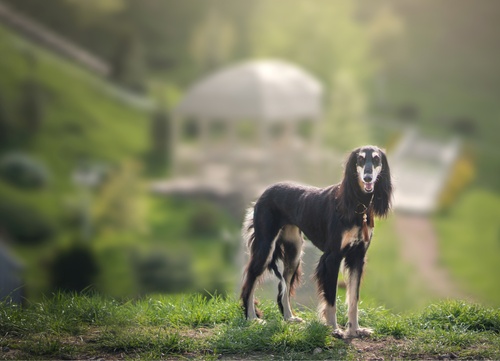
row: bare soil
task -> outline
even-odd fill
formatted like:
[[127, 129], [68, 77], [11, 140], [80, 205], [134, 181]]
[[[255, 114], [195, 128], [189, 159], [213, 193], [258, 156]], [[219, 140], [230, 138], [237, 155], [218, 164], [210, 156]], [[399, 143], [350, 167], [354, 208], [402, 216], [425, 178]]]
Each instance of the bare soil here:
[[395, 224], [396, 230], [402, 243], [401, 251], [403, 259], [412, 264], [419, 275], [433, 294], [440, 298], [449, 298], [472, 299], [461, 290], [444, 267], [440, 263], [438, 241], [438, 237], [434, 227], [429, 217], [417, 215], [401, 214], [397, 214]]

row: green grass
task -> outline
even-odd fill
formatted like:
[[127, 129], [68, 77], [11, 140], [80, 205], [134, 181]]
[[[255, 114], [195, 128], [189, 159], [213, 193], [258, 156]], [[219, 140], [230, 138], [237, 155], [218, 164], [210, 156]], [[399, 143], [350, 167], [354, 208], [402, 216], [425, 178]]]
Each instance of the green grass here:
[[[290, 324], [282, 321], [276, 305], [270, 302], [261, 304], [267, 322], [263, 324], [248, 322], [244, 319], [240, 306], [234, 299], [217, 296], [209, 298], [198, 295], [161, 296], [125, 301], [119, 301], [97, 295], [73, 295], [57, 294], [38, 303], [30, 303], [23, 307], [0, 303], [0, 359], [34, 359], [103, 358], [122, 359], [126, 358], [149, 359], [181, 358], [214, 359], [220, 358], [339, 359], [396, 358], [400, 359], [435, 358], [452, 353], [460, 358], [500, 358], [500, 310], [458, 301], [449, 301], [431, 305], [422, 312], [405, 316], [393, 313], [383, 308], [364, 308], [360, 310], [360, 323], [374, 329], [373, 337], [361, 340], [339, 340], [333, 337], [329, 328], [317, 320], [316, 313], [308, 310], [298, 313], [306, 322], [299, 324]], [[340, 323], [346, 322], [345, 305], [339, 305]]]
[[[72, 173], [83, 160], [107, 165], [115, 174], [126, 163], [139, 162], [148, 151], [149, 113], [122, 100], [111, 92], [109, 83], [90, 72], [16, 35], [0, 25], [0, 95], [4, 112], [11, 129], [11, 135], [5, 143], [0, 145], [0, 157], [10, 151], [20, 151], [41, 162], [48, 170], [50, 180], [46, 188], [39, 190], [22, 190], [0, 180], [0, 199], [32, 209], [43, 215], [55, 229], [54, 236], [43, 244], [24, 246], [14, 244], [13, 251], [25, 265], [24, 275], [28, 297], [38, 297], [48, 289], [47, 265], [56, 248], [75, 241], [79, 234], [79, 227], [74, 225], [73, 217], [81, 208], [81, 194], [73, 182]], [[43, 110], [39, 129], [33, 133], [24, 128], [21, 107], [23, 96], [23, 84], [34, 79], [38, 85], [40, 101]], [[133, 172], [140, 173], [142, 169], [138, 168]]]
[[374, 236], [367, 255], [366, 271], [364, 277], [361, 289], [361, 299], [371, 305], [383, 305], [388, 308], [401, 311], [411, 309], [420, 309], [429, 303], [430, 295], [428, 290], [416, 273], [414, 267], [406, 262], [401, 256], [401, 251], [402, 243], [397, 234], [395, 227], [395, 219], [392, 215], [385, 219], [377, 220]]
[[498, 281], [494, 275], [499, 274], [500, 268], [498, 261], [498, 254], [500, 254], [500, 227], [498, 221], [498, 210], [500, 206], [500, 197], [492, 192], [478, 189], [472, 189], [463, 195], [447, 213], [437, 216], [435, 223], [439, 234], [441, 259], [444, 264], [451, 272], [455, 279], [461, 280], [464, 289], [497, 308], [500, 304], [500, 290], [498, 286]]
[[[110, 85], [95, 75], [20, 38], [0, 27], [0, 75], [0, 89], [10, 122], [19, 124], [20, 120], [19, 107], [21, 103], [23, 81], [35, 78], [40, 87], [43, 112], [41, 128], [33, 139], [21, 138], [13, 146], [20, 148], [41, 160], [49, 167], [54, 188], [66, 190], [71, 183], [71, 173], [79, 159], [86, 158], [116, 164], [127, 158], [136, 157], [145, 153], [147, 149], [148, 112], [136, 108], [112, 95], [107, 89]], [[37, 59], [34, 67], [31, 58]]]

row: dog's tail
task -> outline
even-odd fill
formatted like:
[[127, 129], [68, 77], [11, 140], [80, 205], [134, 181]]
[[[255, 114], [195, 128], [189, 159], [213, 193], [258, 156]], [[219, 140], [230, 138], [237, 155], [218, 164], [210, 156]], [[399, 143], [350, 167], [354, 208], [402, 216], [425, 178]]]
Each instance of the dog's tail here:
[[[254, 213], [255, 201], [247, 210], [244, 219], [242, 227], [241, 234], [244, 245], [249, 253], [250, 257], [252, 257], [252, 245], [255, 240]], [[251, 291], [249, 285], [245, 281], [242, 287], [240, 298], [241, 298], [245, 315], [246, 317], [249, 306], [248, 303], [248, 298]], [[257, 300], [254, 300], [256, 314], [258, 318], [262, 318], [262, 312], [257, 308], [258, 302]], [[248, 276], [248, 269], [249, 265], [248, 265], [244, 272], [244, 277], [247, 278]]]
[[254, 224], [254, 212], [255, 202], [247, 209], [242, 227], [242, 238], [247, 249], [251, 249], [252, 243], [253, 243], [255, 239]]

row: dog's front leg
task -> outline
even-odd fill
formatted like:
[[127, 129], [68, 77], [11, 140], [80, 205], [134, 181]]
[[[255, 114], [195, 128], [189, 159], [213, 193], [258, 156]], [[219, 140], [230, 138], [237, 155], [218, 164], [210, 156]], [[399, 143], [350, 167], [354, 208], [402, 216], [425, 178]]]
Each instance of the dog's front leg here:
[[320, 310], [320, 315], [328, 325], [332, 327], [334, 335], [341, 338], [343, 337], [343, 333], [337, 324], [336, 307], [337, 284], [339, 271], [342, 258], [338, 254], [327, 253], [323, 254], [318, 263], [316, 274], [320, 294], [324, 298]]
[[347, 288], [346, 300], [348, 307], [348, 322], [347, 329], [345, 333], [345, 337], [361, 337], [368, 336], [372, 333], [372, 329], [359, 327], [358, 316], [358, 309], [359, 295], [360, 283], [363, 270], [364, 260], [363, 261], [364, 255], [360, 262], [359, 262], [352, 267], [345, 270], [345, 276]]

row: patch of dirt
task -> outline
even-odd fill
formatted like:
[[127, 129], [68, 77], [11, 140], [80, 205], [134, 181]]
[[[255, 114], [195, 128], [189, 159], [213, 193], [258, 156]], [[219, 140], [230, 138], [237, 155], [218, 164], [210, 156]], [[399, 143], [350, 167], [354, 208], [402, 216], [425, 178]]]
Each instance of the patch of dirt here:
[[438, 242], [438, 237], [431, 221], [428, 217], [424, 216], [403, 214], [397, 214], [396, 217], [395, 227], [402, 244], [401, 250], [403, 259], [414, 265], [416, 271], [432, 293], [441, 298], [452, 298], [471, 299], [468, 295], [464, 294], [453, 281], [446, 269], [439, 264], [440, 260]]
[[[409, 341], [403, 340], [398, 340], [392, 337], [381, 339], [359, 338], [346, 340], [347, 344], [348, 343], [356, 350], [357, 354], [355, 357], [357, 360], [380, 361], [387, 359], [400, 359], [404, 357], [404, 350]], [[401, 349], [401, 353], [397, 352], [395, 353], [389, 351], [391, 350], [396, 350]]]

